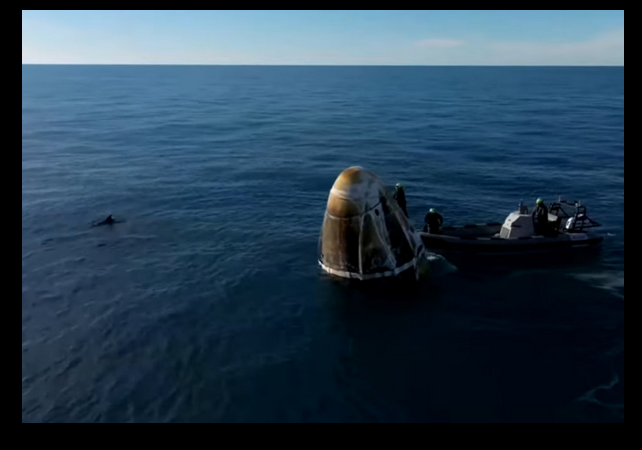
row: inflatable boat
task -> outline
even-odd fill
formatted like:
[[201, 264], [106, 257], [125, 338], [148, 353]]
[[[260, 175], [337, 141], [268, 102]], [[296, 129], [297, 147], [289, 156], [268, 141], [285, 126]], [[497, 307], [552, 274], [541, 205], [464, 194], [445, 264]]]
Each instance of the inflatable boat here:
[[594, 246], [603, 241], [603, 237], [593, 233], [593, 229], [602, 225], [588, 217], [587, 208], [580, 203], [560, 200], [551, 204], [549, 208], [548, 223], [539, 225], [526, 206], [520, 204], [519, 210], [510, 214], [503, 223], [490, 223], [466, 225], [462, 227], [444, 227], [437, 233], [430, 233], [425, 229], [420, 236], [426, 248], [436, 250], [447, 250], [474, 253], [507, 254], [515, 254]]

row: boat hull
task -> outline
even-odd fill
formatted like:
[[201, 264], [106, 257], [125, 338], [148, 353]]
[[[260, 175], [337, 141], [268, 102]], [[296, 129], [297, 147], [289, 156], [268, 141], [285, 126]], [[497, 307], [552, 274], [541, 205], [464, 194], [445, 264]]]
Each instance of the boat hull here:
[[426, 248], [434, 250], [454, 251], [470, 253], [507, 254], [516, 254], [551, 251], [562, 249], [582, 248], [597, 245], [603, 241], [603, 237], [585, 233], [560, 233], [554, 237], [542, 236], [535, 236], [516, 239], [504, 239], [497, 236], [502, 225], [496, 224], [479, 225], [444, 229], [443, 234], [419, 233]]

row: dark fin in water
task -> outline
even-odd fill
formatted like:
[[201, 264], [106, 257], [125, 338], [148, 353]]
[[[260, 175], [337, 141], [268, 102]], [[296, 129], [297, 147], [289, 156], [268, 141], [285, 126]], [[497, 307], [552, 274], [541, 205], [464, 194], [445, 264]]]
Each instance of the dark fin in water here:
[[122, 223], [122, 221], [114, 219], [112, 214], [111, 213], [108, 217], [103, 220], [98, 222], [95, 222], [91, 225], [94, 227], [106, 225], [110, 225], [120, 223]]

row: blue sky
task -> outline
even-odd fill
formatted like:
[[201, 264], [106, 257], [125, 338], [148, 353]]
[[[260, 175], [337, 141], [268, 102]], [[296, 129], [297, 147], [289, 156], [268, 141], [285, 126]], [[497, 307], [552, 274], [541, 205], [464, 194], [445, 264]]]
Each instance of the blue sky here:
[[498, 65], [624, 65], [624, 11], [22, 11], [22, 63], [121, 64], [283, 64]]

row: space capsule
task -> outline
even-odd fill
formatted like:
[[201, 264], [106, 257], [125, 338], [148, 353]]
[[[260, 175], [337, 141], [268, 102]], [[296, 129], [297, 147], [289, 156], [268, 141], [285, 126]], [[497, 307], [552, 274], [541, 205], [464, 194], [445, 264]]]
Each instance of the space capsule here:
[[324, 271], [337, 277], [362, 280], [396, 277], [406, 273], [416, 279], [420, 276], [424, 247], [420, 238], [395, 200], [393, 196], [373, 173], [360, 167], [350, 167], [341, 173], [334, 183], [329, 195], [319, 243], [319, 263]]

